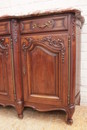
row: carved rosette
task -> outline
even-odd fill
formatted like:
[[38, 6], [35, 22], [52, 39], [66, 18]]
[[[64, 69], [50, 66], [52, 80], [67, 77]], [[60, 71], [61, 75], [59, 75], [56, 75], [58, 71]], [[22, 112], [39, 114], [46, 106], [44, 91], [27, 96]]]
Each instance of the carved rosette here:
[[12, 26], [13, 36], [13, 40], [16, 44], [17, 42], [18, 35], [17, 37], [18, 26], [17, 21], [13, 19], [12, 22]]
[[60, 38], [54, 39], [50, 36], [46, 37], [41, 38], [43, 39], [38, 39], [36, 40], [32, 38], [25, 38], [25, 39], [27, 42], [27, 45], [26, 42], [25, 43], [24, 41], [22, 47], [23, 51], [27, 51], [25, 50], [30, 49], [34, 47], [34, 43], [37, 44], [35, 43], [40, 44], [38, 43], [42, 44], [47, 45], [53, 48], [54, 49], [59, 50], [57, 51], [61, 51], [62, 61], [63, 64], [64, 62], [65, 48], [64, 41]]
[[5, 43], [5, 38], [1, 38], [0, 41], [0, 48], [2, 53], [5, 53], [6, 57], [8, 56], [8, 51], [9, 47], [8, 49], [8, 45], [9, 44]]
[[33, 39], [31, 38], [26, 38], [24, 39], [28, 42], [27, 46], [25, 42], [23, 43], [22, 48], [25, 52], [28, 48], [29, 49], [32, 45], [33, 46], [32, 42], [33, 44]]

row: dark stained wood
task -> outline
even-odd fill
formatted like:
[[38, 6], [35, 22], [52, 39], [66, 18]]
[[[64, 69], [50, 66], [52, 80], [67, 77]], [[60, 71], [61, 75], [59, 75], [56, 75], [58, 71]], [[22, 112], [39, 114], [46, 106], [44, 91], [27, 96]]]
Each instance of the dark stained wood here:
[[23, 118], [23, 111], [24, 107], [31, 107], [39, 111], [43, 111], [62, 110], [66, 112], [67, 116], [67, 123], [72, 124], [73, 121], [72, 118], [75, 108], [75, 104], [80, 104], [80, 84], [79, 86], [80, 77], [79, 79], [80, 71], [80, 29], [83, 19], [81, 15], [79, 10], [72, 10], [68, 9], [70, 10], [65, 10], [49, 12], [39, 13], [34, 14], [25, 16], [8, 16], [4, 17], [4, 16], [0, 18], [0, 105], [6, 106], [9, 105], [13, 106], [16, 108], [19, 118]]

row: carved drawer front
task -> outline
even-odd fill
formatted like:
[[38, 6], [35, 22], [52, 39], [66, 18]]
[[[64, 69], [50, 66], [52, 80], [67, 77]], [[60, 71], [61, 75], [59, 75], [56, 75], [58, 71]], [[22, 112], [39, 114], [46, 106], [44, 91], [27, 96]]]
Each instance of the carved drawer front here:
[[9, 21], [7, 22], [0, 22], [0, 33], [1, 35], [6, 34], [10, 34], [10, 22]]
[[21, 23], [21, 33], [25, 33], [40, 32], [46, 31], [59, 30], [67, 30], [68, 28], [67, 20], [67, 16], [62, 16], [58, 17], [54, 17], [46, 18], [41, 18], [33, 20], [23, 20]]

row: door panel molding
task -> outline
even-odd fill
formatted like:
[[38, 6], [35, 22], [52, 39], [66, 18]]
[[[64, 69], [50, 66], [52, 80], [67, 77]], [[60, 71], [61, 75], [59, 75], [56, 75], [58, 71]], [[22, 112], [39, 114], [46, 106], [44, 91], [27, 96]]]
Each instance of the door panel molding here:
[[[65, 44], [67, 37], [67, 35], [59, 35], [55, 34], [49, 37], [49, 35], [30, 36], [22, 36], [21, 41], [21, 45], [22, 63], [23, 81], [24, 91], [27, 91], [25, 92], [24, 93], [24, 100], [29, 102], [33, 102], [40, 103], [42, 99], [42, 102], [47, 103], [51, 105], [53, 104], [56, 105], [61, 104], [63, 103], [64, 93], [65, 90], [63, 90], [63, 69], [65, 57], [66, 50], [65, 52], [67, 45], [65, 48]], [[53, 76], [52, 82], [49, 86], [51, 85], [51, 87], [48, 92], [50, 93], [46, 94], [45, 90], [47, 89], [43, 87], [44, 81], [46, 85], [49, 80]], [[47, 75], [47, 71], [50, 73], [46, 80], [45, 78], [45, 75]], [[52, 95], [53, 91], [49, 91], [52, 89], [52, 83], [53, 85], [53, 90], [56, 92], [53, 94]], [[40, 72], [42, 76], [41, 77], [39, 76], [38, 78], [37, 72], [40, 76]], [[42, 71], [40, 68], [43, 66]], [[48, 65], [47, 67], [47, 64], [50, 64], [50, 66]], [[47, 63], [45, 63], [46, 61], [47, 58]], [[45, 67], [45, 71], [44, 69]], [[39, 81], [38, 79], [39, 77]], [[26, 92], [26, 96], [25, 94]], [[40, 85], [37, 85], [38, 84]]]
[[12, 72], [12, 68], [11, 53], [11, 43], [10, 45], [11, 41], [11, 39], [8, 35], [8, 37], [0, 37], [0, 97], [1, 101], [3, 99], [12, 101], [14, 100], [13, 89], [13, 81]]

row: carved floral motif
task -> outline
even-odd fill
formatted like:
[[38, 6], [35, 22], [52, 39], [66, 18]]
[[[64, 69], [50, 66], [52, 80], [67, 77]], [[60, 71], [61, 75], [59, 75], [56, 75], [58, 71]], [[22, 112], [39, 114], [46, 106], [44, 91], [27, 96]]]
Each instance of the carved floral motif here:
[[1, 38], [3, 39], [0, 39], [0, 47], [2, 50], [3, 53], [4, 51], [7, 57], [8, 54], [8, 44], [4, 44], [5, 42], [5, 38]]
[[28, 41], [28, 45], [26, 45], [25, 41], [22, 46], [22, 49], [25, 50], [26, 50], [32, 46], [30, 45], [34, 45], [32, 44], [33, 40], [32, 38], [24, 38]]
[[42, 40], [41, 39], [42, 43], [47, 42], [45, 43], [55, 48], [59, 48], [60, 52], [61, 51], [62, 56], [62, 60], [64, 63], [64, 60], [65, 48], [63, 40], [59, 38], [57, 39], [52, 39], [52, 37], [50, 36], [46, 37], [45, 36]]
[[13, 40], [16, 44], [17, 43], [17, 39], [18, 35], [17, 37], [18, 26], [17, 21], [13, 19], [12, 22], [13, 35]]
[[27, 45], [25, 41], [24, 44], [23, 42], [22, 49], [25, 51], [30, 48], [31, 48], [31, 45], [33, 48], [34, 44], [35, 43], [39, 44], [37, 43], [44, 44], [50, 46], [52, 46], [53, 49], [58, 49], [56, 50], [61, 51], [62, 59], [63, 64], [64, 63], [64, 59], [65, 49], [64, 41], [60, 38], [54, 39], [50, 36], [46, 36], [48, 37], [43, 37], [42, 39], [38, 39], [36, 40], [32, 38], [24, 38], [27, 40], [28, 44]]

